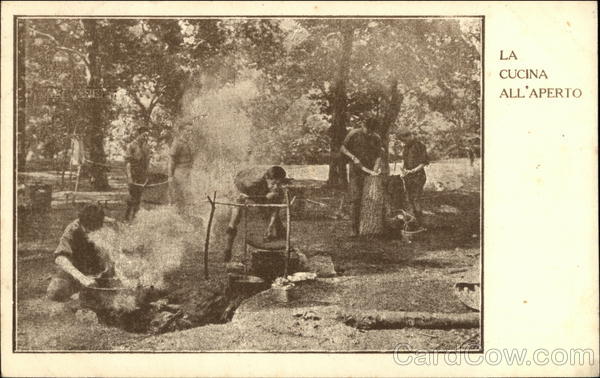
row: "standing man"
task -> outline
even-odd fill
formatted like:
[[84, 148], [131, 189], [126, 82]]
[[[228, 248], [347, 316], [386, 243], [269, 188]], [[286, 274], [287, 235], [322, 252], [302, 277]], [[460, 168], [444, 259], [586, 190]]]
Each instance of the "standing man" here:
[[54, 301], [67, 301], [72, 294], [77, 292], [83, 287], [93, 286], [96, 282], [94, 277], [107, 270], [110, 265], [101, 255], [98, 249], [88, 238], [89, 233], [102, 228], [104, 221], [104, 212], [100, 207], [94, 204], [86, 204], [80, 212], [77, 219], [70, 223], [65, 230], [54, 253], [55, 261], [59, 271], [52, 279], [47, 289], [47, 297]]
[[[282, 184], [286, 182], [286, 172], [281, 166], [273, 166], [265, 171], [264, 168], [256, 167], [243, 170], [238, 173], [234, 179], [234, 183], [240, 194], [237, 202], [241, 204], [250, 203], [283, 203], [284, 195]], [[231, 260], [233, 244], [237, 233], [237, 229], [241, 216], [240, 207], [232, 207], [230, 221], [226, 232], [227, 234], [226, 247], [224, 253], [224, 259], [227, 263]], [[269, 221], [265, 235], [265, 240], [273, 240], [285, 237], [285, 228], [279, 216], [279, 208], [269, 208]]]
[[400, 141], [404, 143], [403, 154], [403, 167], [402, 172], [406, 193], [411, 210], [416, 219], [419, 227], [421, 228], [423, 224], [423, 218], [421, 204], [421, 198], [426, 180], [426, 175], [424, 167], [430, 164], [425, 145], [416, 139], [411, 131], [407, 129], [401, 129], [398, 134]]
[[373, 118], [369, 118], [360, 129], [355, 129], [349, 132], [344, 141], [341, 148], [341, 152], [349, 158], [352, 162], [349, 174], [349, 194], [352, 204], [352, 227], [354, 235], [358, 235], [359, 231], [361, 202], [364, 182], [364, 178], [367, 174], [376, 175], [380, 173], [375, 171], [375, 166], [377, 161], [385, 151], [381, 139], [375, 132], [377, 125], [377, 120]]
[[150, 157], [150, 151], [147, 143], [148, 137], [148, 129], [145, 127], [141, 127], [136, 130], [136, 137], [127, 147], [125, 156], [126, 166], [126, 174], [129, 192], [129, 196], [127, 200], [127, 207], [125, 215], [125, 220], [133, 220], [139, 209], [142, 195], [145, 186], [148, 182], [148, 172]]
[[170, 186], [170, 202], [176, 206], [180, 214], [184, 214], [187, 207], [191, 205], [192, 201], [191, 190], [191, 170], [193, 162], [193, 153], [190, 145], [190, 141], [185, 128], [191, 123], [187, 122], [179, 123], [176, 136], [172, 143], [169, 155], [169, 163], [168, 170]]

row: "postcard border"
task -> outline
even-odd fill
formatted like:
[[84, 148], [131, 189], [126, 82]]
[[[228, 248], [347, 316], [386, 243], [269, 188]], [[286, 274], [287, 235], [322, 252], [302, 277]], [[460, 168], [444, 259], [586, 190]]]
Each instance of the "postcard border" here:
[[[483, 354], [485, 350], [484, 337], [485, 333], [484, 320], [484, 292], [484, 214], [485, 142], [485, 15], [413, 15], [409, 16], [363, 15], [283, 15], [279, 16], [251, 15], [216, 15], [206, 16], [174, 15], [170, 16], [134, 15], [123, 16], [113, 15], [84, 16], [80, 15], [37, 15], [33, 16], [23, 15], [13, 15], [13, 84], [14, 88], [13, 99], [13, 204], [17, 205], [17, 160], [15, 156], [17, 151], [18, 85], [18, 47], [18, 19], [62, 19], [66, 18], [89, 19], [206, 19], [238, 18], [283, 19], [288, 18], [299, 19], [440, 19], [463, 18], [476, 18], [481, 20], [481, 60], [480, 95], [480, 172], [481, 176], [480, 187], [480, 286], [481, 290], [480, 303], [480, 348], [476, 350], [464, 350], [459, 352], [469, 354]], [[13, 258], [12, 339], [12, 352], [16, 354], [127, 354], [267, 354], [390, 354], [398, 353], [405, 354], [415, 353], [417, 351], [372, 350], [336, 351], [326, 350], [303, 350], [293, 351], [283, 350], [249, 351], [245, 350], [201, 351], [143, 351], [87, 350], [59, 350], [55, 351], [17, 350], [17, 342], [17, 229], [18, 207], [14, 205], [13, 224]], [[444, 350], [440, 351], [424, 351], [428, 353], [446, 353], [457, 352], [457, 350]]]

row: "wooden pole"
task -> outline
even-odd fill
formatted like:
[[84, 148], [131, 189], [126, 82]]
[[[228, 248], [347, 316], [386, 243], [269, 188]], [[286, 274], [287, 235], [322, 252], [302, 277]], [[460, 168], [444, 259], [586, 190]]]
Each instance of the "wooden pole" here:
[[291, 230], [291, 224], [290, 203], [289, 194], [287, 188], [284, 193], [286, 205], [286, 256], [284, 273], [283, 278], [287, 277], [288, 273], [289, 265], [291, 254], [290, 236]]
[[244, 249], [243, 261], [244, 267], [244, 273], [247, 273], [248, 269], [248, 260], [247, 256], [248, 250], [247, 236], [248, 232], [248, 207], [246, 206], [245, 205], [243, 209], [244, 225], [243, 245]]
[[206, 236], [205, 240], [204, 257], [204, 271], [205, 279], [209, 279], [208, 266], [208, 256], [209, 244], [212, 222], [216, 206], [215, 207], [216, 194], [215, 190], [212, 200], [208, 195], [207, 197], [211, 205], [211, 209], [208, 222]]
[[216, 201], [213, 203], [220, 205], [239, 207], [249, 207], [247, 208], [254, 207], [275, 208], [285, 208], [287, 204], [252, 204], [254, 203], [248, 204], [244, 204], [225, 202]]
[[78, 191], [78, 190], [80, 179], [82, 165], [80, 163], [78, 166], [75, 187], [73, 198], [73, 202], [75, 201], [75, 197]]

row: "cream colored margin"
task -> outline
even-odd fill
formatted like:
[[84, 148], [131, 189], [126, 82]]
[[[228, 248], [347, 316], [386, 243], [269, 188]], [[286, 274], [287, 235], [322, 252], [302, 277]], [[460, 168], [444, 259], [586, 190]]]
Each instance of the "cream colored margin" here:
[[[312, 2], [70, 2], [12, 2], [2, 1], [1, 152], [1, 220], [2, 376], [107, 376], [111, 375], [160, 376], [284, 376], [399, 376], [538, 375], [561, 376], [598, 374], [598, 252], [597, 149], [597, 6], [594, 2]], [[485, 267], [485, 338], [486, 351], [508, 348], [547, 349], [591, 348], [594, 352], [594, 366], [517, 366], [504, 363], [473, 366], [466, 363], [456, 367], [440, 356], [437, 364], [398, 366], [389, 354], [12, 354], [12, 276], [13, 58], [13, 18], [14, 14], [25, 15], [191, 15], [485, 15]], [[508, 66], [515, 68], [544, 68], [551, 78], [535, 85], [581, 88], [584, 94], [579, 100], [499, 99], [500, 88], [516, 86], [515, 82], [498, 79], [499, 70]], [[510, 63], [498, 61], [500, 49], [516, 51], [520, 61]]]

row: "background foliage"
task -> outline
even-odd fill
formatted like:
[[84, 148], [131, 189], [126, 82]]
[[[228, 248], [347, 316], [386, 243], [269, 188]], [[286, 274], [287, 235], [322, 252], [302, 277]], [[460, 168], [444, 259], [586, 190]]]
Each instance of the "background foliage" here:
[[[252, 124], [250, 155], [258, 162], [292, 164], [327, 164], [332, 147], [332, 120], [336, 101], [343, 97], [343, 131], [358, 126], [368, 117], [381, 117], [388, 105], [390, 82], [397, 81], [400, 110], [389, 128], [390, 151], [393, 156], [401, 151], [394, 134], [401, 126], [414, 130], [424, 139], [433, 157], [465, 156], [468, 150], [478, 153], [480, 129], [481, 73], [481, 23], [477, 18], [443, 19], [379, 19], [339, 20], [317, 19], [231, 19], [26, 19], [18, 22], [18, 136], [19, 168], [26, 167], [26, 157], [57, 158], [67, 154], [71, 136], [80, 134], [93, 148], [93, 159], [103, 161], [119, 158], [134, 129], [142, 124], [151, 128], [152, 146], [159, 153], [171, 142], [175, 122], [184, 115], [183, 105], [222, 88], [236, 88], [236, 82], [251, 80], [258, 91], [256, 96], [240, 105], [240, 109]], [[347, 77], [339, 76], [344, 48], [348, 48]], [[344, 81], [343, 91], [336, 91], [340, 80]]]

